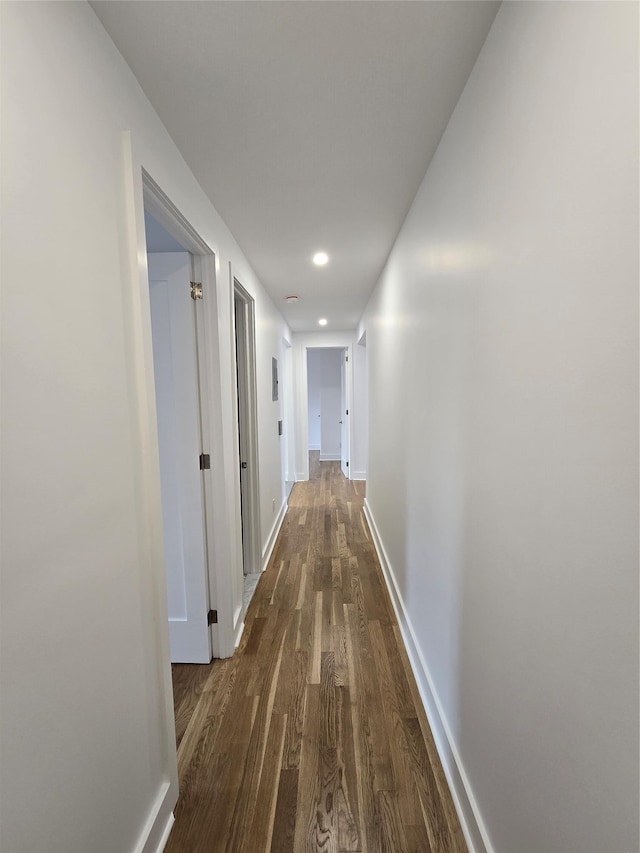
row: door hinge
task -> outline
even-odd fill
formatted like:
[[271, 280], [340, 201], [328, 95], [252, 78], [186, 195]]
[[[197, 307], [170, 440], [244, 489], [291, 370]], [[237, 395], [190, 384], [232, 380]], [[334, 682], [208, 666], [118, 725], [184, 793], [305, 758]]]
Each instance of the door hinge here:
[[348, 469], [349, 465], [349, 461], [346, 461], [346, 466]]
[[218, 622], [218, 617], [217, 610], [209, 610], [207, 620], [209, 626], [213, 624], [217, 624]]
[[210, 454], [200, 454], [199, 461], [199, 466], [200, 470], [209, 470], [211, 467], [210, 458]]
[[203, 288], [201, 282], [190, 281], [190, 295], [193, 300], [202, 299], [203, 297]]
[[349, 361], [349, 357], [347, 355], [345, 358], [346, 363], [347, 362]]
[[346, 413], [346, 415], [349, 415], [349, 411], [347, 408]]

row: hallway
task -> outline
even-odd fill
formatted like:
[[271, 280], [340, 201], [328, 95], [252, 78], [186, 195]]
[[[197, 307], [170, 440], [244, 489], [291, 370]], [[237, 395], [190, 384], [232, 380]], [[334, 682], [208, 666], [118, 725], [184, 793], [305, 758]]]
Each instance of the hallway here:
[[467, 850], [410, 668], [362, 511], [364, 483], [345, 480], [338, 462], [320, 463], [312, 453], [311, 481], [296, 483], [289, 500], [289, 509], [269, 565], [249, 606], [242, 642], [234, 657], [204, 666], [173, 666], [180, 790], [175, 823], [166, 849], [170, 853], [288, 851], [446, 852]]

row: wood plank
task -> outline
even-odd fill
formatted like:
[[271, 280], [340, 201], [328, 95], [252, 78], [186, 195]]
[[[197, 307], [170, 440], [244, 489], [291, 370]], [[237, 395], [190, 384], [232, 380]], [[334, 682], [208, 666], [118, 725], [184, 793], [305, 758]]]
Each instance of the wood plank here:
[[279, 672], [281, 665], [285, 631], [281, 631], [282, 636], [279, 642], [273, 645], [272, 656], [268, 663], [263, 692], [259, 699], [256, 716], [252, 729], [245, 757], [239, 793], [236, 801], [229, 832], [229, 839], [227, 847], [229, 853], [240, 850], [249, 830], [259, 788], [268, 739], [273, 717], [273, 710]]
[[381, 853], [407, 853], [408, 847], [397, 803], [397, 796], [392, 791], [379, 791], [378, 795], [379, 807], [381, 818], [380, 848]]
[[392, 764], [397, 792], [397, 807], [403, 824], [417, 825], [421, 822], [422, 814], [411, 772], [411, 762], [403, 727], [403, 715], [413, 712], [413, 705], [408, 709], [399, 705], [395, 674], [391, 671], [380, 623], [372, 619], [369, 623], [369, 632], [376, 669], [379, 677], [380, 690], [391, 751]]
[[315, 819], [315, 805], [319, 796], [318, 766], [319, 754], [319, 732], [320, 684], [311, 684], [306, 687], [305, 718], [305, 724], [302, 743], [296, 807], [296, 822], [294, 834], [294, 850], [298, 853], [309, 849], [307, 843], [309, 835]]
[[340, 851], [362, 851], [362, 834], [360, 824], [360, 811], [357, 778], [358, 770], [355, 760], [353, 714], [348, 688], [337, 688], [336, 693], [337, 717], [339, 728], [337, 740], [337, 750], [339, 781], [337, 794], [338, 830], [338, 844]]
[[293, 769], [283, 769], [280, 774], [280, 778], [271, 846], [271, 853], [294, 853], [294, 836], [296, 823], [297, 805], [298, 771]]
[[337, 742], [336, 697], [334, 662], [334, 656], [332, 652], [322, 652], [321, 659], [320, 700], [320, 745], [327, 748], [336, 748]]
[[466, 850], [466, 846], [458, 824], [452, 824], [444, 809], [431, 764], [422, 736], [421, 729], [417, 718], [403, 720], [403, 725], [412, 760], [411, 767], [412, 778], [418, 795], [431, 848], [436, 853], [449, 853]]
[[315, 607], [313, 617], [313, 635], [311, 653], [311, 663], [309, 673], [309, 684], [320, 684], [321, 655], [322, 651], [322, 618], [323, 596], [321, 591], [315, 592]]
[[286, 770], [299, 768], [301, 747], [305, 721], [305, 707], [308, 666], [308, 652], [296, 649], [294, 657], [294, 673], [289, 694], [289, 703], [287, 709], [287, 723], [285, 731], [285, 736], [282, 766]]
[[241, 836], [238, 846], [228, 848], [231, 853], [265, 853], [271, 849], [271, 841], [273, 833], [284, 743], [286, 723], [286, 716], [275, 714], [271, 719], [257, 798], [254, 809], [250, 832]]
[[226, 707], [234, 687], [237, 670], [236, 661], [219, 661], [223, 665], [217, 671], [220, 675], [219, 682], [215, 691], [211, 691], [208, 698], [204, 693], [198, 704], [178, 748], [178, 773], [181, 784], [194, 757], [204, 741], [213, 740], [222, 721]]
[[174, 711], [176, 735], [176, 746], [179, 747], [199, 702], [204, 686], [214, 672], [218, 674], [221, 670], [222, 661], [215, 661], [208, 666], [194, 665], [172, 665], [172, 672], [174, 703]]
[[414, 705], [421, 738], [416, 733], [416, 737], [413, 741], [417, 749], [421, 751], [423, 746], [426, 751], [438, 794], [443, 818], [455, 840], [454, 850], [466, 851], [466, 846], [453, 801], [426, 716], [424, 708], [421, 702], [416, 682], [413, 676], [406, 651], [401, 639], [399, 628], [396, 623], [393, 627], [397, 642], [396, 646], [398, 654], [403, 662], [408, 684], [411, 692], [415, 698]]

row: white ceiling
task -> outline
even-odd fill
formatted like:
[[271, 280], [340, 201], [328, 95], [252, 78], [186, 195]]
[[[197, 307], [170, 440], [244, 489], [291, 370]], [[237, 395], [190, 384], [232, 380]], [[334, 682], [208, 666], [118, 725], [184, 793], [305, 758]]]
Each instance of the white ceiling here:
[[[320, 315], [329, 318], [327, 330], [355, 328], [497, 12], [499, 2], [471, 2], [380, 0], [372, 2], [330, 2], [326, 0], [234, 2], [178, 0], [95, 0], [93, 8], [128, 63], [197, 178], [232, 231], [263, 284], [295, 331], [317, 330]], [[331, 256], [325, 268], [313, 267], [310, 257], [321, 248]], [[294, 306], [282, 301], [288, 293], [301, 296]]]

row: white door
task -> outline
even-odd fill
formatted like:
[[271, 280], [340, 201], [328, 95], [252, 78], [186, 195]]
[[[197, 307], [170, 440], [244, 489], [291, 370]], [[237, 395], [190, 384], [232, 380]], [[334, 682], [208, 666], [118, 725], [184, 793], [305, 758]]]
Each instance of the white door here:
[[348, 357], [347, 350], [343, 350], [341, 354], [341, 414], [340, 418], [341, 424], [341, 468], [345, 477], [349, 478], [349, 418], [348, 401], [349, 397], [348, 390]]
[[211, 659], [210, 633], [208, 623], [208, 575], [206, 555], [202, 472], [199, 467], [202, 444], [195, 312], [202, 303], [190, 297], [191, 259], [189, 253], [163, 253], [148, 255], [154, 367], [159, 449], [171, 661], [186, 663], [208, 663]]

